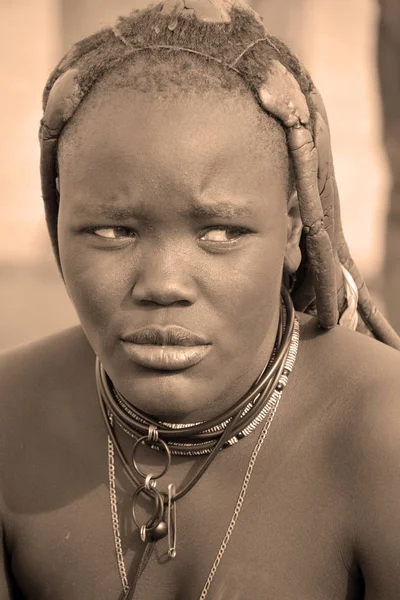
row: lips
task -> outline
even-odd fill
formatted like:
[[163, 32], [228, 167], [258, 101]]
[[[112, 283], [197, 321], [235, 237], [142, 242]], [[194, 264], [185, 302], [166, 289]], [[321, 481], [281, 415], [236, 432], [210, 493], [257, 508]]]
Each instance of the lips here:
[[122, 337], [122, 343], [125, 351], [133, 362], [145, 368], [170, 371], [185, 369], [195, 365], [205, 358], [211, 348], [211, 343], [204, 337], [179, 326], [169, 326], [163, 327], [154, 325], [145, 327]]
[[207, 339], [180, 326], [163, 326], [153, 325], [141, 328], [129, 334], [122, 337], [123, 340], [129, 342], [137, 344], [144, 344], [168, 346], [168, 345], [193, 346], [205, 345], [209, 344]]

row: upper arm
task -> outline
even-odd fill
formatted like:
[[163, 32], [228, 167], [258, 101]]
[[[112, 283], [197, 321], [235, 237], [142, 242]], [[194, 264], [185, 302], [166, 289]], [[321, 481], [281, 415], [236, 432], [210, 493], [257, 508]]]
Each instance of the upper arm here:
[[13, 426], [13, 421], [9, 419], [10, 415], [10, 405], [12, 405], [12, 398], [11, 390], [7, 386], [7, 378], [4, 376], [5, 370], [2, 364], [0, 364], [0, 413], [2, 417], [0, 421], [1, 428], [0, 429], [0, 600], [23, 600], [23, 596], [18, 592], [14, 583], [11, 570], [10, 533], [10, 523], [9, 512], [6, 501], [8, 489], [7, 481], [9, 480], [9, 468], [12, 463], [9, 458], [13, 453], [8, 444], [9, 438], [13, 435], [19, 439], [18, 433]]
[[365, 600], [397, 600], [400, 596], [400, 379], [385, 389], [375, 393], [365, 407], [360, 410], [359, 419], [355, 429], [355, 443], [359, 446], [354, 448], [355, 457], [353, 474], [354, 512], [356, 524], [356, 540], [359, 562], [365, 581]]
[[1, 525], [0, 556], [0, 596], [1, 600], [23, 600], [23, 598], [12, 585], [12, 580], [10, 568], [10, 558], [7, 552], [4, 528]]
[[6, 600], [10, 600], [14, 597], [11, 594], [11, 587], [9, 579], [8, 569], [6, 563], [6, 556], [4, 539], [2, 539], [0, 550], [0, 598]]

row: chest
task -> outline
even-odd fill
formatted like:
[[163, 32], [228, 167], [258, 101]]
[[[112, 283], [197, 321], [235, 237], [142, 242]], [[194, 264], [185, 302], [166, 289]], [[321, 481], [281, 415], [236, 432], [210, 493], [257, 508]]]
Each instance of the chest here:
[[[135, 600], [241, 600], [250, 596], [255, 598], [325, 600], [351, 600], [361, 598], [356, 585], [351, 595], [345, 595], [352, 584], [347, 567], [351, 570], [351, 559], [346, 565], [346, 506], [338, 491], [330, 488], [317, 471], [317, 466], [300, 453], [289, 455], [275, 454], [272, 446], [270, 454], [261, 453], [246, 488], [244, 483], [248, 467], [248, 454], [234, 462], [217, 463], [177, 505], [177, 557], [172, 560], [167, 557], [167, 539], [158, 542], [136, 587]], [[70, 480], [54, 474], [53, 485], [58, 486], [58, 497], [74, 498], [67, 504], [18, 516], [14, 532], [13, 559], [13, 572], [26, 600], [104, 600], [118, 600], [121, 596], [121, 560], [118, 569], [106, 464], [100, 481], [81, 495], [72, 494], [68, 487], [85, 476], [77, 464]], [[144, 548], [131, 517], [132, 493], [123, 477], [117, 478], [116, 503], [124, 566], [129, 580], [134, 579]]]

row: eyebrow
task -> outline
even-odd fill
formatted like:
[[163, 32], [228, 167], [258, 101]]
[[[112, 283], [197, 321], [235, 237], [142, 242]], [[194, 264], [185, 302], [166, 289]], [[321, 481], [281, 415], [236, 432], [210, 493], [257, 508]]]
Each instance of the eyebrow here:
[[[146, 215], [145, 214], [144, 207], [140, 205], [135, 206], [123, 205], [119, 205], [112, 203], [112, 200], [107, 202], [103, 202], [93, 207], [89, 206], [89, 211], [94, 213], [99, 216], [117, 221], [126, 221], [133, 218], [140, 219], [145, 219]], [[87, 206], [83, 200], [76, 206], [76, 212], [78, 215], [87, 216]]]
[[135, 207], [129, 206], [120, 206], [109, 203], [104, 203], [100, 205], [100, 210], [99, 212], [107, 218], [110, 218], [117, 221], [126, 221], [133, 218], [139, 219], [143, 219], [145, 216], [143, 208], [139, 206]]
[[[196, 219], [204, 219], [221, 218], [231, 219], [246, 216], [250, 216], [252, 212], [251, 208], [247, 205], [238, 205], [226, 202], [204, 204], [192, 203], [185, 212], [190, 217]], [[146, 220], [148, 216], [146, 213], [145, 202], [141, 202], [133, 206], [116, 205], [110, 202], [104, 202], [100, 204], [98, 209], [102, 216], [117, 221], [127, 221], [133, 218], [139, 220]]]
[[204, 205], [196, 204], [192, 205], [188, 211], [191, 216], [195, 218], [234, 218], [244, 216], [248, 216], [252, 214], [250, 207], [246, 205], [237, 205], [224, 202], [225, 203], [207, 204], [202, 204]]

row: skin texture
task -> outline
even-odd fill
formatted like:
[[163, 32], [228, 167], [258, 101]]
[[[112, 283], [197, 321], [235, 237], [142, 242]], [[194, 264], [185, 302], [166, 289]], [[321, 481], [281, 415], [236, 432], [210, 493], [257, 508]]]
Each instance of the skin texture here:
[[[398, 500], [400, 490], [398, 459], [400, 438], [398, 398], [399, 354], [377, 342], [339, 327], [325, 334], [319, 330], [315, 320], [301, 315], [301, 341], [297, 361], [269, 434], [258, 457], [242, 512], [206, 600], [243, 600], [249, 597], [276, 600], [398, 600], [400, 581], [398, 562], [399, 519]], [[6, 355], [0, 359], [0, 392], [2, 416], [0, 424], [0, 506], [6, 553], [0, 557], [0, 597], [5, 600], [118, 600], [121, 590], [112, 535], [107, 474], [107, 439], [96, 396], [93, 352], [79, 327]], [[166, 542], [162, 540], [140, 580], [135, 600], [197, 600], [227, 528], [258, 431], [220, 454], [193, 490], [178, 505], [178, 555], [174, 561], [165, 561]], [[116, 461], [118, 507], [127, 568], [134, 574], [143, 548], [130, 516], [133, 490]], [[174, 461], [167, 480], [158, 482], [162, 490], [172, 480], [179, 489], [188, 472], [199, 467], [199, 460]], [[117, 434], [128, 457], [132, 447], [132, 440], [118, 429]], [[8, 575], [14, 594], [7, 590], [3, 569]], [[21, 588], [22, 596], [15, 595], [15, 586]]]
[[[187, 99], [182, 105], [126, 93], [87, 104], [81, 115], [79, 144], [66, 136], [60, 154], [60, 234], [62, 263], [66, 284], [85, 329], [77, 327], [0, 358], [0, 512], [3, 543], [0, 547], [0, 599], [10, 600], [117, 600], [121, 594], [111, 523], [107, 465], [107, 435], [98, 404], [94, 374], [95, 350], [125, 395], [144, 409], [183, 419], [212, 414], [237, 398], [261, 371], [273, 343], [282, 267], [294, 271], [298, 262], [299, 221], [294, 197], [287, 199], [287, 164], [276, 162], [281, 153], [255, 153], [256, 109]], [[274, 421], [259, 454], [237, 524], [206, 600], [243, 600], [247, 598], [279, 600], [398, 600], [400, 577], [398, 565], [399, 515], [399, 354], [376, 341], [339, 327], [323, 333], [314, 319], [300, 314], [301, 330], [298, 357]], [[230, 520], [259, 430], [219, 454], [194, 489], [178, 503], [178, 555], [172, 562], [165, 559], [166, 541], [161, 541], [140, 579], [134, 600], [198, 600]], [[212, 350], [204, 362], [182, 374], [145, 373], [125, 358], [119, 347], [120, 334], [148, 323], [168, 323], [172, 321], [212, 337]], [[131, 579], [138, 566], [143, 547], [131, 517], [132, 488], [116, 460], [117, 499], [125, 561]], [[221, 250], [221, 220], [188, 217], [188, 208], [228, 202], [236, 208], [245, 204], [251, 213], [239, 217], [239, 225], [255, 231]], [[157, 483], [162, 491], [173, 481], [178, 490], [199, 467], [198, 458], [174, 459], [169, 473]], [[110, 227], [109, 207], [129, 209], [129, 216], [121, 223], [121, 213], [110, 225], [129, 228], [118, 241], [94, 235], [92, 227]], [[127, 457], [132, 453], [133, 440], [118, 428], [117, 435]], [[152, 452], [140, 459], [144, 469], [151, 472], [160, 455]], [[131, 209], [140, 207], [141, 215], [133, 218]], [[148, 508], [142, 507], [141, 518], [148, 518]], [[279, 139], [271, 129], [271, 144]]]
[[[216, 415], [245, 393], [264, 367], [272, 350], [278, 318], [279, 296], [284, 260], [295, 271], [300, 259], [298, 244], [300, 223], [296, 209], [287, 212], [288, 166], [278, 162], [273, 152], [260, 152], [253, 140], [260, 135], [257, 123], [259, 110], [254, 102], [236, 102], [211, 94], [206, 97], [190, 96], [174, 101], [130, 90], [98, 95], [81, 117], [79, 143], [70, 140], [59, 152], [60, 184], [59, 242], [62, 269], [67, 288], [89, 341], [117, 387], [127, 399], [146, 412], [178, 420], [205, 418]], [[142, 326], [153, 325], [180, 325], [204, 337], [212, 348], [199, 364], [186, 370], [170, 373], [137, 365], [125, 351], [120, 339]], [[271, 144], [285, 143], [276, 123], [270, 119]]]

